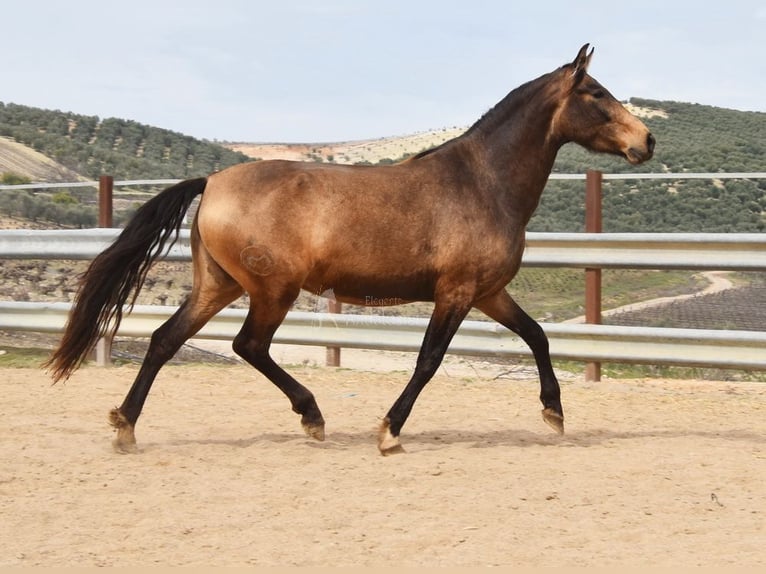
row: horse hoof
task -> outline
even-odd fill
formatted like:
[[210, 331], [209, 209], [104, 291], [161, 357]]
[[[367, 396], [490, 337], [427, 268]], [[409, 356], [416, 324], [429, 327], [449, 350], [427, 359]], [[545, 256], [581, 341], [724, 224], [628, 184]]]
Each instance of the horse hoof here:
[[563, 416], [553, 410], [549, 408], [542, 409], [543, 420], [560, 435], [564, 435], [564, 420]]
[[398, 437], [394, 437], [391, 433], [389, 420], [386, 418], [381, 425], [379, 432], [379, 436], [378, 447], [380, 452], [383, 456], [387, 456], [395, 454], [401, 454], [406, 452], [400, 443]]
[[391, 447], [385, 448], [379, 445], [379, 449], [382, 456], [388, 456], [398, 454], [402, 454], [407, 453], [401, 444], [397, 444]]
[[117, 453], [124, 454], [131, 454], [137, 452], [136, 442], [133, 425], [131, 425], [123, 414], [116, 408], [110, 411], [109, 422], [116, 430], [117, 436], [112, 443], [114, 449]]
[[131, 442], [127, 442], [123, 440], [119, 437], [112, 441], [112, 445], [115, 452], [119, 454], [134, 454], [138, 452], [138, 449], [136, 444], [135, 439]]
[[133, 426], [126, 423], [122, 426], [116, 428], [117, 436], [112, 442], [113, 447], [115, 451], [120, 454], [133, 454], [138, 452]]
[[307, 436], [321, 442], [325, 440], [325, 429], [324, 424], [303, 424], [303, 429]]

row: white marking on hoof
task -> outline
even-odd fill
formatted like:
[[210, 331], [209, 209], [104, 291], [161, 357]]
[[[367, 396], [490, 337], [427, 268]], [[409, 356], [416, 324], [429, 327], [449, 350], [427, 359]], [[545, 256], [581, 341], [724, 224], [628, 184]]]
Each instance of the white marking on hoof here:
[[132, 443], [121, 440], [119, 437], [112, 441], [113, 448], [116, 453], [121, 454], [134, 454], [138, 452], [138, 449], [134, 439]]
[[112, 443], [114, 449], [117, 453], [124, 454], [133, 454], [138, 452], [133, 426], [128, 425], [117, 428], [117, 436]]
[[378, 445], [381, 453], [384, 456], [395, 454], [403, 453], [405, 452], [399, 441], [398, 437], [394, 437], [391, 433], [389, 420], [385, 418], [382, 424], [379, 433], [379, 441]]

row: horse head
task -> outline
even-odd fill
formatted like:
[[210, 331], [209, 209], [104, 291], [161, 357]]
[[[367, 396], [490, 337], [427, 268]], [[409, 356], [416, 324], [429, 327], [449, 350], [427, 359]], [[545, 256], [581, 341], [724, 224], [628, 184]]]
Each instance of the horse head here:
[[632, 164], [639, 164], [651, 159], [656, 141], [645, 124], [632, 114], [605, 88], [588, 74], [587, 70], [594, 50], [588, 51], [589, 44], [584, 44], [574, 61], [561, 67], [557, 72], [559, 76], [559, 99], [561, 103], [556, 118], [552, 125], [555, 134], [563, 143], [573, 141], [592, 151], [620, 155]]

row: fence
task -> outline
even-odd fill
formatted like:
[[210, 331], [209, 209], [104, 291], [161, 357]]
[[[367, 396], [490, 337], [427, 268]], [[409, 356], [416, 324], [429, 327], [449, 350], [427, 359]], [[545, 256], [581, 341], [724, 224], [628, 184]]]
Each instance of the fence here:
[[[614, 362], [766, 370], [766, 332], [630, 327], [587, 324], [542, 324], [549, 338], [551, 357], [583, 361]], [[428, 319], [414, 318], [297, 312], [290, 312], [276, 333], [274, 343], [397, 351], [415, 351], [419, 349]], [[506, 357], [526, 357], [532, 354], [520, 339], [498, 324], [484, 321], [464, 321], [449, 348], [449, 352], [456, 355]], [[0, 302], [0, 329], [55, 333], [62, 332], [70, 307], [68, 303], [40, 303]], [[124, 317], [118, 334], [127, 337], [147, 337], [175, 311], [176, 307], [136, 305], [132, 313]], [[195, 337], [213, 340], [232, 340], [239, 330], [246, 315], [246, 310], [225, 309], [209, 321]]]
[[[591, 273], [607, 268], [630, 268], [759, 271], [766, 271], [766, 234], [598, 233], [598, 228], [586, 233], [528, 233], [526, 250], [522, 264], [526, 266], [582, 268]], [[766, 370], [766, 332], [605, 326], [600, 324], [600, 292], [596, 299], [586, 293], [586, 325], [544, 324], [553, 357], [583, 361], [596, 367], [602, 362], [640, 363]], [[291, 312], [277, 333], [274, 342], [320, 346], [414, 351], [419, 348], [427, 321], [420, 319]], [[0, 258], [31, 259], [90, 259], [103, 250], [116, 236], [119, 229], [93, 229], [80, 231], [48, 230], [0, 230]], [[449, 349], [450, 353], [480, 356], [530, 356], [529, 350], [516, 336], [496, 324], [465, 320]], [[0, 302], [0, 329], [57, 332], [62, 331], [69, 305], [64, 304]], [[149, 336], [175, 309], [170, 307], [138, 306], [124, 320], [119, 335], [142, 337]], [[245, 315], [244, 311], [229, 309], [218, 314], [199, 334], [199, 338], [230, 339], [238, 332]], [[690, 178], [766, 178], [766, 173], [744, 174], [604, 174], [603, 179]], [[185, 261], [190, 260], [189, 231], [183, 231], [179, 242], [167, 253], [167, 259]], [[560, 179], [586, 179], [589, 201], [593, 203], [592, 193], [600, 194], [601, 173], [590, 172], [586, 175], [551, 176]], [[114, 185], [169, 184], [176, 180], [117, 182]], [[599, 380], [598, 368], [585, 373], [592, 380]], [[591, 225], [600, 228], [600, 221], [590, 212]]]

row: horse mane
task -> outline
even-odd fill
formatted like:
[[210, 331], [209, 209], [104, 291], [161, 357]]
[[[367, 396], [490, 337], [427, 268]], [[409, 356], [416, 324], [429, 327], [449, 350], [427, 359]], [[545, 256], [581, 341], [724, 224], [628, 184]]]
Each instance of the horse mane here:
[[424, 150], [416, 154], [408, 159], [416, 160], [420, 159], [437, 151], [441, 149], [453, 141], [458, 138], [453, 138], [440, 144]]
[[527, 82], [514, 89], [510, 92], [499, 102], [479, 118], [463, 135], [468, 135], [477, 131], [491, 131], [499, 124], [503, 123], [521, 107], [526, 104], [539, 94], [540, 90], [549, 83], [552, 77], [557, 74], [558, 70], [551, 73], [545, 74], [533, 80]]

